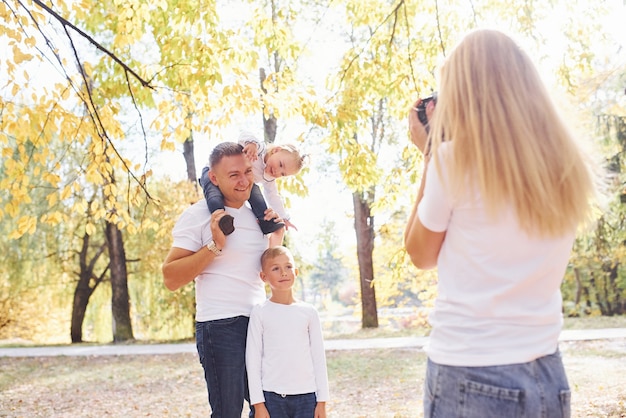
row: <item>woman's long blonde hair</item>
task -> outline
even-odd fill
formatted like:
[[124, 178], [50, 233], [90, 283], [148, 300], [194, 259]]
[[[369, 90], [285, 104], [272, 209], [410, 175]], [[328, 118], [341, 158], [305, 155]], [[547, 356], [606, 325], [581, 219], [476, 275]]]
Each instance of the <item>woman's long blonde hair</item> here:
[[590, 169], [572, 134], [558, 113], [535, 67], [528, 56], [511, 38], [500, 32], [492, 30], [478, 30], [468, 34], [453, 51], [442, 67], [438, 102], [431, 125], [433, 156], [436, 165], [438, 156], [437, 150], [443, 141], [451, 141], [452, 151], [445, 165], [452, 193], [463, 193], [468, 186], [479, 191], [489, 213], [495, 217], [504, 207], [513, 207], [523, 229], [535, 235], [546, 236], [557, 236], [576, 227], [590, 213], [590, 200], [594, 193], [594, 185]]

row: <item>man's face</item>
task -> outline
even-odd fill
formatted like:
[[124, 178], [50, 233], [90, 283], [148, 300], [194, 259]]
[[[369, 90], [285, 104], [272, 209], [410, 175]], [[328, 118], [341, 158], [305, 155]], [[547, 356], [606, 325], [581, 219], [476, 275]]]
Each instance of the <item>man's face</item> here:
[[223, 157], [218, 164], [210, 169], [209, 173], [209, 177], [212, 182], [219, 187], [224, 197], [224, 202], [226, 206], [237, 208], [241, 207], [249, 198], [254, 181], [251, 163], [243, 154], [240, 155]]

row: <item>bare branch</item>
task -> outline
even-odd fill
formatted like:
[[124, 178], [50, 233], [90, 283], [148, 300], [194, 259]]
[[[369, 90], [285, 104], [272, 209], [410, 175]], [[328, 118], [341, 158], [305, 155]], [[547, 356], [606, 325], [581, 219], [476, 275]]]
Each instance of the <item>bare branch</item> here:
[[365, 49], [369, 42], [377, 32], [391, 17], [396, 15], [398, 9], [404, 4], [404, 0], [400, 0], [400, 1], [378, 26], [373, 29], [370, 34], [370, 37], [362, 48], [361, 51], [352, 58], [346, 67], [342, 72], [342, 76], [340, 80], [340, 85], [343, 84], [343, 81], [347, 75], [348, 71], [354, 63], [365, 51]]
[[149, 83], [142, 78], [134, 71], [122, 61], [113, 53], [99, 43], [89, 35], [68, 21], [42, 2], [39, 0], [33, 0], [33, 2], [45, 10], [62, 24], [64, 28], [69, 27], [88, 41], [88, 42], [107, 55], [122, 67], [127, 72], [131, 74], [145, 87], [152, 89], [155, 89]]
[[440, 15], [439, 13], [438, 0], [435, 0], [436, 17], [438, 34], [439, 34], [440, 43], [442, 51], [443, 56], [445, 57], [446, 55], [445, 47], [441, 31]]

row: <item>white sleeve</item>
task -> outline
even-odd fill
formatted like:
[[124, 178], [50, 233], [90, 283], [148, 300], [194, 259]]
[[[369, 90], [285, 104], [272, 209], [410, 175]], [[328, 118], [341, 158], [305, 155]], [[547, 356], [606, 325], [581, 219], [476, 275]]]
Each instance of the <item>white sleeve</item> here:
[[251, 133], [246, 131], [242, 131], [238, 139], [238, 143], [243, 146], [244, 146], [250, 143], [253, 143], [257, 145], [257, 153], [258, 157], [262, 159], [264, 157], [266, 150], [266, 145], [264, 141], [260, 141]]
[[312, 311], [311, 320], [309, 326], [309, 334], [313, 364], [315, 373], [316, 387], [317, 385], [316, 396], [318, 402], [326, 402], [330, 399], [326, 358], [322, 330], [318, 312], [313, 306]]
[[258, 403], [265, 402], [262, 384], [262, 367], [263, 345], [263, 337], [262, 312], [261, 305], [256, 305], [251, 312], [248, 326], [246, 352], [246, 365], [250, 398], [250, 404], [253, 405]]
[[265, 179], [262, 183], [263, 189], [263, 194], [266, 200], [268, 206], [272, 208], [281, 218], [289, 221], [290, 217], [285, 208], [283, 203], [282, 198], [278, 192], [278, 189], [275, 181], [265, 181]]
[[[442, 232], [447, 230], [452, 212], [452, 204], [449, 195], [446, 191], [445, 187], [435, 163], [430, 163], [427, 169], [423, 197], [418, 206], [417, 214], [422, 225], [433, 232]], [[445, 170], [442, 159], [439, 159], [442, 165], [441, 172]]]

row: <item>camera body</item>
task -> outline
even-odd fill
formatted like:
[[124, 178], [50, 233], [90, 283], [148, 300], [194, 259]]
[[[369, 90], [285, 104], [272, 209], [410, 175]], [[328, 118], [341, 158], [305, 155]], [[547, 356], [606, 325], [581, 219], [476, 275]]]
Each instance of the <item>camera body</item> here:
[[418, 118], [422, 124], [422, 125], [426, 126], [428, 123], [428, 121], [426, 113], [426, 108], [427, 104], [431, 101], [436, 105], [437, 101], [437, 92], [434, 92], [432, 95], [422, 99], [420, 104], [418, 105], [416, 109], [418, 116]]

